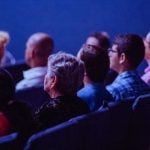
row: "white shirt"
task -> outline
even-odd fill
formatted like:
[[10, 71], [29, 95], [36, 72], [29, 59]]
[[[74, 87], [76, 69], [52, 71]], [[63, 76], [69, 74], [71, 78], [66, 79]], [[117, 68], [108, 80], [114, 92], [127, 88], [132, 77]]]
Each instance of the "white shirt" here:
[[47, 72], [47, 67], [34, 67], [36, 68], [32, 68], [28, 70], [23, 72], [24, 79], [17, 83], [16, 88], [16, 90], [18, 90], [32, 87], [44, 85], [44, 79]]

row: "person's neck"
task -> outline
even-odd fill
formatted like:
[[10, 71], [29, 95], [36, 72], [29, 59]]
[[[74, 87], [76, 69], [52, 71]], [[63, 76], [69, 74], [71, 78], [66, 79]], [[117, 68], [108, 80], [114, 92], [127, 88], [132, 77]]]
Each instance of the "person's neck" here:
[[33, 63], [29, 66], [31, 66], [31, 68], [40, 67], [46, 67], [46, 64], [37, 63]]
[[41, 60], [35, 59], [31, 61], [30, 64], [31, 68], [38, 67], [42, 66], [41, 67], [47, 66], [47, 62]]
[[59, 96], [63, 96], [63, 94], [61, 94], [61, 93], [57, 91], [52, 91], [54, 92], [51, 92], [50, 96], [52, 97], [50, 98], [55, 98]]
[[131, 71], [135, 69], [131, 68], [125, 68], [127, 69], [123, 69], [118, 72], [118, 74], [120, 74], [127, 71]]
[[90, 80], [88, 76], [85, 76], [84, 79], [84, 86], [89, 85], [87, 84], [92, 84], [94, 82]]

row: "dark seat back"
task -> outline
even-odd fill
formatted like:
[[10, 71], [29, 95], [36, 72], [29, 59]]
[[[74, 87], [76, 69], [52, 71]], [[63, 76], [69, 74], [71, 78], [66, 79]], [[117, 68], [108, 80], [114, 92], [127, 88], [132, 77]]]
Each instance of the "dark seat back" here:
[[81, 142], [79, 136], [80, 138], [80, 134], [78, 130], [75, 122], [66, 122], [51, 128], [45, 130], [33, 135], [33, 136], [30, 137], [25, 148], [25, 150], [40, 150], [44, 148], [44, 150], [75, 150], [79, 149], [79, 142]]
[[132, 105], [134, 100], [132, 99], [128, 100], [122, 101], [118, 103], [108, 103], [108, 106], [110, 114], [110, 140], [109, 149], [114, 150], [120, 150], [126, 149], [126, 140], [129, 127], [130, 120], [132, 113]]
[[14, 133], [1, 137], [0, 138], [0, 149], [3, 150], [9, 150], [14, 148], [15, 147], [15, 143], [14, 145], [16, 138], [17, 140], [17, 137], [18, 133]]
[[97, 149], [106, 150], [108, 145], [109, 129], [109, 112], [107, 108], [102, 109], [102, 110], [87, 114], [86, 116], [80, 116], [73, 119], [77, 121], [78, 121], [79, 125], [78, 124], [79, 128], [78, 131], [80, 132], [80, 136], [82, 141], [82, 144], [81, 149], [91, 150], [92, 149]]
[[133, 113], [130, 124], [129, 135], [128, 140], [129, 138], [129, 149], [144, 150], [148, 150], [149, 147], [150, 149], [150, 94], [146, 94], [148, 95], [142, 95], [137, 98], [134, 103], [132, 107], [133, 109]]
[[10, 73], [13, 77], [15, 84], [21, 80], [23, 79], [23, 71], [27, 70], [28, 68], [29, 70], [29, 66], [24, 62], [20, 62], [16, 63], [16, 64], [4, 67], [4, 69], [6, 69], [9, 73], [10, 71]]
[[39, 86], [41, 87], [36, 87], [28, 88], [16, 91], [16, 99], [18, 100], [22, 100], [30, 104], [32, 108], [33, 111], [37, 110], [37, 108], [39, 108], [45, 101], [49, 100], [49, 95], [44, 91], [43, 87]]
[[45, 150], [50, 150], [48, 149], [57, 150], [80, 150], [84, 149], [88, 150], [95, 149], [100, 149], [105, 150], [104, 147], [107, 142], [106, 141], [108, 133], [108, 111], [102, 111], [100, 112], [96, 112], [86, 115], [79, 116], [74, 118], [69, 121], [43, 131], [34, 135], [29, 139], [27, 144], [25, 148], [25, 150], [40, 150], [44, 147]]

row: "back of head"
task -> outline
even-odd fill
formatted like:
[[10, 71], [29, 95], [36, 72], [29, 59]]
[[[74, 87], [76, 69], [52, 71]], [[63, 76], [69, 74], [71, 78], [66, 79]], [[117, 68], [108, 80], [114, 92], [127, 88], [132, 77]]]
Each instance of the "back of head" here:
[[76, 94], [76, 93], [83, 84], [84, 69], [84, 65], [82, 61], [79, 60], [74, 56], [73, 55], [61, 52], [58, 53], [50, 56], [48, 60], [48, 70], [47, 75], [51, 77], [52, 76], [57, 76], [57, 83], [56, 87], [58, 91], [62, 94], [68, 94], [68, 95], [72, 94]]
[[122, 34], [124, 35], [120, 35], [116, 37], [113, 44], [116, 44], [118, 48], [117, 47], [118, 51], [118, 54], [124, 53], [125, 54], [128, 61], [128, 63], [132, 69], [136, 69], [143, 59], [144, 57], [145, 52], [145, 48], [144, 45], [143, 40], [139, 35], [133, 34]]
[[108, 33], [106, 32], [94, 32], [90, 34], [88, 38], [91, 37], [96, 38], [98, 41], [99, 45], [97, 45], [99, 48], [107, 50], [110, 46], [110, 42]]
[[101, 50], [97, 49], [95, 49], [95, 48], [91, 46], [85, 45], [82, 50], [80, 54], [80, 59], [84, 62], [85, 66], [85, 70], [86, 74], [91, 81], [95, 82], [99, 82], [103, 83], [109, 68], [109, 59], [107, 51], [102, 49]]
[[45, 33], [39, 32], [40, 33], [36, 33], [32, 35], [31, 36], [28, 40], [27, 42], [26, 57], [27, 63], [29, 63], [30, 65], [31, 58], [33, 62], [34, 60], [35, 59], [29, 57], [31, 57], [31, 51], [34, 51], [34, 55], [36, 59], [35, 60], [42, 64], [43, 62], [43, 65], [46, 65], [48, 57], [53, 51], [54, 46], [54, 42], [52, 38], [49, 35]]
[[0, 69], [0, 107], [2, 107], [7, 104], [11, 99], [12, 101], [14, 96], [15, 90], [15, 86], [12, 78], [10, 74], [5, 70], [1, 68]]

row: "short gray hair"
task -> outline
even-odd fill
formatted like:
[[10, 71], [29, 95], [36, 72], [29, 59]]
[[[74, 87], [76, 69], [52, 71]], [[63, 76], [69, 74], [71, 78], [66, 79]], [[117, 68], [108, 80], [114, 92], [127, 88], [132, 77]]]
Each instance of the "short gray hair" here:
[[58, 80], [56, 87], [59, 92], [63, 94], [76, 94], [76, 93], [83, 84], [84, 70], [84, 63], [80, 60], [79, 60], [74, 56], [73, 55], [62, 52], [58, 52], [57, 54], [53, 54], [49, 56], [48, 61], [48, 69], [47, 74], [49, 77], [53, 76], [57, 76]]

